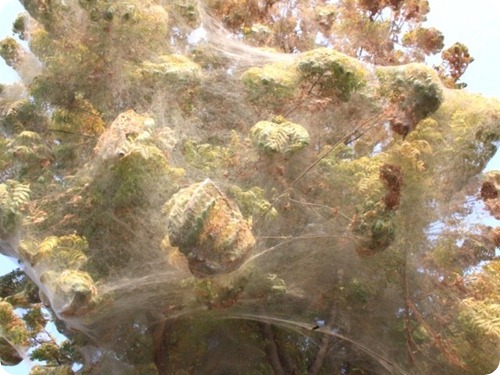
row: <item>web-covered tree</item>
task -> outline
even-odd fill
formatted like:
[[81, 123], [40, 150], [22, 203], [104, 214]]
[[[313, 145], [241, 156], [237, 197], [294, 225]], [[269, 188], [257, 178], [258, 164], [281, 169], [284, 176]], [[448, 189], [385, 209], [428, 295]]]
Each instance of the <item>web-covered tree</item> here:
[[[0, 192], [0, 252], [20, 260], [21, 268], [0, 279], [0, 357], [2, 364], [15, 365], [27, 356], [35, 363], [30, 375], [41, 374], [486, 374], [498, 364], [498, 229], [480, 225], [469, 214], [483, 205], [498, 218], [498, 173], [481, 174], [500, 138], [500, 102], [446, 87], [453, 87], [471, 60], [465, 46], [453, 47], [442, 54], [448, 64], [439, 72], [421, 63], [425, 55], [442, 51], [443, 39], [439, 31], [421, 27], [429, 8], [427, 1], [208, 1], [204, 2], [71, 0], [55, 1], [24, 0], [25, 11], [14, 23], [14, 31], [30, 48], [9, 37], [0, 43], [0, 55], [19, 72], [24, 82], [1, 87]], [[60, 344], [47, 327], [51, 321], [68, 340]]]

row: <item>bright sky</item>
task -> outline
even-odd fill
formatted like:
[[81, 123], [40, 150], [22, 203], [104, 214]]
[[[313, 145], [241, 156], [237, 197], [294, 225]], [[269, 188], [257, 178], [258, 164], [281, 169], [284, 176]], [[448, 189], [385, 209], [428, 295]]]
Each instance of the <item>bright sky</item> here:
[[500, 75], [498, 71], [500, 60], [500, 24], [499, 20], [500, 8], [500, 2], [496, 0], [430, 0], [430, 11], [427, 24], [441, 30], [445, 37], [445, 46], [449, 46], [456, 42], [464, 43], [475, 60], [469, 67], [462, 80], [469, 84], [468, 91], [479, 93], [500, 98]]
[[[439, 29], [445, 36], [445, 47], [449, 46], [458, 41], [468, 46], [470, 53], [475, 59], [461, 80], [468, 83], [467, 91], [480, 93], [486, 96], [500, 97], [500, 75], [498, 71], [500, 64], [500, 24], [499, 20], [500, 8], [500, 0], [430, 0], [431, 11], [428, 17], [427, 26]], [[23, 9], [18, 0], [0, 0], [0, 39], [6, 36], [12, 36], [12, 24], [15, 18]], [[17, 80], [17, 74], [0, 59], [0, 83], [11, 83]], [[29, 371], [26, 365], [9, 368], [9, 374], [0, 366], [0, 374], [26, 375]], [[15, 268], [15, 263], [3, 257], [0, 260], [0, 275], [4, 274]], [[494, 161], [490, 162], [489, 168], [500, 169], [500, 153], [497, 153]]]
[[[17, 0], [0, 0], [0, 40], [7, 36], [12, 36], [12, 25], [15, 18], [24, 9]], [[0, 58], [0, 83], [11, 83], [17, 80], [18, 78], [17, 74], [14, 70], [7, 66], [2, 58]]]

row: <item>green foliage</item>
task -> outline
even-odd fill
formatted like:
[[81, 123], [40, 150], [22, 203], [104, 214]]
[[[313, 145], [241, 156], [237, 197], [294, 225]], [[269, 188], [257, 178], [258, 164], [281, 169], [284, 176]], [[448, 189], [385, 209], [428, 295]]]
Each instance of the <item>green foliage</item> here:
[[363, 65], [356, 60], [331, 49], [322, 48], [304, 53], [300, 56], [297, 65], [297, 69], [301, 72], [303, 79], [314, 87], [317, 86], [321, 96], [334, 96], [344, 102], [348, 101], [353, 93], [357, 91], [366, 84], [368, 73]]
[[201, 183], [194, 184], [177, 192], [166, 204], [165, 211], [168, 215], [168, 222], [167, 226], [169, 241], [174, 246], [178, 246], [180, 251], [186, 255], [191, 272], [198, 277], [205, 277], [230, 272], [238, 268], [248, 257], [255, 243], [255, 239], [251, 231], [251, 224], [244, 219], [237, 206], [226, 198], [219, 189], [209, 178]]
[[418, 28], [409, 31], [403, 35], [402, 42], [404, 46], [408, 46], [417, 47], [426, 55], [435, 54], [439, 52], [443, 49], [444, 45], [444, 37], [442, 33], [435, 28], [418, 27]]
[[382, 197], [383, 187], [379, 177], [379, 172], [381, 161], [387, 155], [381, 154], [371, 158], [363, 157], [355, 159], [349, 158], [345, 158], [346, 149], [340, 145], [328, 157], [322, 160], [321, 166], [321, 170], [327, 179], [330, 186], [336, 190], [338, 194], [335, 198], [337, 204], [343, 203], [352, 208], [364, 205], [364, 202], [376, 202]]
[[0, 122], [6, 131], [13, 134], [22, 132], [24, 130], [38, 132], [45, 128], [48, 121], [38, 106], [30, 100], [19, 100], [10, 104], [10, 105], [6, 110], [5, 116], [0, 119]]
[[[121, 151], [122, 155], [111, 168], [112, 174], [112, 178], [111, 185], [114, 189], [112, 201], [114, 205], [118, 206], [135, 205], [140, 205], [145, 198], [144, 194], [154, 188], [162, 177], [166, 177], [172, 174], [164, 155], [159, 149], [153, 146], [146, 146], [131, 144], [125, 144]], [[156, 177], [159, 172], [160, 179]]]
[[10, 295], [15, 294], [21, 291], [24, 287], [24, 283], [28, 280], [25, 275], [20, 269], [16, 269], [0, 277], [0, 298], [4, 299]]
[[198, 279], [194, 280], [194, 293], [199, 301], [210, 309], [221, 309], [229, 307], [235, 303], [236, 303], [240, 295], [245, 289], [248, 280], [244, 277], [235, 281], [229, 286], [221, 285], [214, 280], [206, 279]]
[[282, 105], [288, 100], [293, 99], [298, 87], [300, 77], [295, 67], [282, 64], [269, 64], [262, 67], [252, 67], [243, 73], [241, 80], [245, 86], [248, 97], [253, 103], [264, 106], [273, 107], [277, 107]]
[[268, 26], [261, 24], [253, 24], [250, 28], [246, 27], [243, 30], [244, 33], [246, 38], [250, 41], [255, 41], [260, 44], [260, 43], [264, 43], [267, 39], [268, 41], [272, 35], [272, 31]]
[[432, 148], [428, 142], [424, 140], [414, 140], [412, 141], [403, 141], [400, 145], [396, 146], [394, 152], [395, 156], [407, 166], [412, 168], [419, 172], [423, 172], [426, 168], [426, 164], [425, 162], [433, 152]]
[[481, 236], [469, 233], [458, 238], [452, 236], [437, 243], [431, 254], [433, 261], [440, 267], [454, 273], [459, 274], [464, 273], [479, 262], [483, 261], [488, 261], [494, 257], [495, 247], [491, 242], [487, 241]]
[[6, 340], [12, 345], [19, 346], [28, 346], [28, 341], [29, 335], [25, 325], [23, 321], [15, 314], [13, 306], [7, 302], [3, 301], [0, 301], [0, 336]]
[[336, 8], [331, 5], [327, 5], [323, 6], [316, 6], [314, 10], [315, 10], [315, 19], [321, 27], [325, 30], [329, 30], [333, 24], [337, 16]]
[[495, 112], [500, 108], [500, 102], [495, 99], [486, 99], [479, 95], [465, 94], [457, 89], [449, 92], [441, 109], [435, 114], [438, 121], [447, 123], [446, 135], [453, 138], [453, 143], [448, 143], [444, 149], [437, 149], [445, 151], [451, 168], [460, 168], [462, 172], [453, 182], [459, 186], [467, 182], [470, 177], [480, 172], [495, 153], [497, 148], [495, 142], [500, 139]]
[[[98, 81], [96, 75], [103, 71], [103, 57], [99, 56], [81, 41], [70, 39], [65, 40], [44, 29], [34, 29], [30, 36], [30, 48], [46, 66], [44, 73], [37, 76], [30, 85], [30, 93], [37, 103], [50, 103], [56, 106], [63, 106], [70, 105], [77, 92], [88, 99], [99, 108], [106, 103], [105, 93], [92, 91], [102, 87]], [[54, 53], [60, 49], [62, 53]]]
[[195, 244], [203, 227], [203, 220], [207, 218], [208, 212], [212, 207], [217, 196], [218, 191], [214, 191], [210, 187], [206, 194], [202, 185], [208, 185], [212, 183], [208, 179], [205, 184], [194, 184], [187, 188], [183, 189], [174, 195], [166, 204], [163, 211], [168, 215], [169, 219], [168, 223], [170, 236], [169, 235], [170, 243], [174, 246], [191, 246]]
[[50, 164], [52, 159], [51, 151], [38, 133], [26, 130], [21, 132], [11, 139], [7, 145], [7, 149], [14, 163], [20, 166], [20, 175], [29, 178], [37, 178], [43, 171], [41, 169]]
[[381, 86], [380, 91], [382, 96], [387, 98], [406, 118], [413, 126], [426, 117], [438, 110], [444, 99], [440, 82], [435, 71], [430, 68], [420, 64], [412, 64], [400, 67], [377, 67], [377, 73]]
[[63, 2], [57, 1], [48, 3], [44, 3], [34, 0], [27, 0], [22, 4], [30, 15], [32, 17], [39, 22], [49, 29], [54, 28], [57, 22], [53, 22], [57, 16], [62, 16], [69, 11], [67, 5]]
[[[468, 111], [457, 110], [452, 117], [452, 123], [454, 127], [453, 132], [456, 137], [456, 142], [462, 145], [460, 150], [462, 155], [463, 160], [466, 166], [476, 171], [482, 169], [486, 163], [496, 152], [497, 148], [494, 142], [500, 138], [499, 132], [488, 124], [478, 113], [475, 113], [469, 109]], [[475, 124], [474, 129], [469, 125]]]
[[[37, 100], [51, 103], [59, 106], [64, 104], [77, 93], [81, 93], [97, 110], [112, 110], [114, 97], [121, 96], [122, 100], [127, 94], [117, 88], [124, 80], [128, 81], [126, 65], [137, 65], [151, 55], [151, 50], [167, 52], [164, 44], [168, 33], [168, 14], [164, 8], [155, 4], [145, 4], [135, 1], [118, 1], [111, 5], [105, 1], [90, 2], [82, 1], [79, 8], [75, 3], [63, 6], [59, 3], [40, 8], [31, 4], [27, 6], [32, 16], [41, 23], [30, 32], [29, 40], [31, 49], [45, 65], [44, 74], [37, 77], [30, 87], [31, 93]], [[91, 23], [83, 22], [72, 22], [75, 13], [82, 19], [82, 10], [87, 13]], [[54, 17], [61, 21], [52, 22]]]
[[29, 374], [30, 375], [72, 375], [75, 373], [72, 371], [70, 366], [47, 366], [35, 365], [31, 370]]
[[[17, 18], [13, 31], [30, 45], [38, 76], [19, 85], [1, 85], [0, 104], [0, 249], [22, 262], [23, 269], [0, 278], [0, 306], [6, 306], [1, 326], [0, 357], [3, 363], [16, 364], [27, 354], [46, 363], [31, 370], [33, 374], [72, 374], [71, 365], [82, 364], [81, 374], [293, 374], [422, 374], [486, 373], [498, 348], [498, 265], [494, 258], [500, 231], [473, 227], [481, 182], [491, 184], [487, 208], [498, 212], [498, 180], [493, 176], [477, 177], [497, 148], [499, 101], [442, 88], [435, 71], [415, 62], [443, 48], [440, 31], [422, 26], [429, 9], [427, 0], [347, 0], [323, 2], [258, 0], [161, 1], [117, 0], [40, 1], [26, 0], [22, 2], [30, 15]], [[471, 61], [465, 46], [458, 45], [442, 54], [448, 65], [437, 69], [440, 76], [455, 79]], [[22, 74], [31, 56], [10, 40], [3, 40], [4, 53]], [[50, 322], [72, 341], [59, 344], [49, 336]], [[4, 332], [10, 324], [10, 331], [23, 345], [14, 347]], [[405, 139], [391, 135], [389, 127]]]
[[375, 291], [374, 289], [361, 280], [357, 278], [353, 278], [348, 282], [344, 288], [344, 290], [348, 302], [354, 304], [366, 304], [370, 299], [374, 297]]
[[32, 305], [30, 309], [24, 314], [22, 318], [26, 324], [31, 334], [37, 334], [43, 331], [45, 327], [49, 320], [46, 314], [44, 314], [40, 305]]
[[278, 119], [279, 116], [270, 121], [261, 121], [255, 124], [250, 130], [250, 136], [254, 145], [259, 151], [270, 154], [275, 153], [290, 154], [300, 150], [308, 145], [310, 140], [309, 134], [305, 128], [298, 124], [296, 124], [282, 118]]
[[267, 274], [262, 274], [255, 270], [253, 276], [251, 279], [245, 289], [245, 294], [246, 293], [252, 298], [257, 298], [265, 300], [270, 300], [281, 297], [285, 295], [287, 291], [287, 285], [285, 281], [277, 275], [269, 273]]
[[31, 353], [30, 357], [32, 360], [45, 361], [50, 364], [55, 364], [57, 361], [57, 357], [59, 350], [59, 346], [54, 343], [44, 343], [38, 347]]
[[44, 342], [30, 353], [30, 359], [33, 360], [45, 363], [45, 366], [39, 366], [39, 369], [33, 368], [32, 371], [36, 374], [40, 373], [45, 374], [59, 374], [64, 375], [73, 373], [70, 369], [72, 363], [81, 361], [81, 356], [77, 351], [76, 353], [74, 345], [67, 340], [64, 340], [60, 345], [55, 343], [54, 341], [50, 341]]
[[188, 0], [181, 3], [175, 3], [171, 5], [174, 11], [171, 12], [171, 16], [180, 18], [177, 22], [180, 26], [184, 26], [184, 22], [190, 27], [194, 29], [200, 26], [201, 20], [200, 10], [198, 8], [196, 1], [192, 0]]
[[418, 127], [408, 137], [409, 140], [412, 141], [416, 139], [427, 142], [432, 152], [434, 145], [436, 148], [444, 146], [445, 141], [445, 133], [441, 124], [437, 121], [431, 117], [427, 117], [419, 122]]
[[496, 301], [487, 300], [483, 301], [476, 301], [473, 299], [467, 299], [462, 301], [463, 309], [462, 314], [474, 324], [476, 328], [485, 332], [485, 334], [491, 337], [495, 340], [500, 340], [500, 304], [496, 303]]
[[69, 167], [71, 166], [71, 161], [77, 162], [77, 158], [81, 155], [89, 152], [98, 136], [104, 132], [106, 125], [101, 115], [90, 102], [90, 101], [84, 98], [82, 92], [74, 93], [74, 95], [66, 106], [57, 108], [53, 111], [50, 125], [50, 129], [53, 135], [56, 139], [52, 148], [56, 164], [60, 164], [60, 160], [64, 160], [64, 164]]
[[351, 224], [351, 229], [355, 235], [360, 236], [360, 244], [357, 249], [359, 256], [367, 256], [375, 254], [384, 250], [391, 245], [395, 238], [396, 228], [394, 218], [395, 214], [391, 211], [389, 211], [380, 203], [374, 204], [368, 201], [359, 214], [355, 216]]
[[158, 62], [152, 62], [146, 61], [141, 64], [141, 66], [135, 74], [139, 74], [144, 83], [150, 85], [172, 85], [172, 87], [178, 87], [195, 86], [199, 84], [201, 71], [200, 66], [183, 55], [172, 54], [158, 57]]
[[9, 140], [0, 138], [0, 170], [5, 171], [1, 178], [8, 178], [9, 176], [9, 168], [10, 168], [12, 164], [12, 160], [11, 156], [7, 153], [7, 147], [8, 141]]
[[[19, 269], [17, 269], [7, 274], [0, 277], [0, 298], [17, 308], [27, 308], [39, 302], [38, 289], [36, 285]], [[27, 322], [28, 328], [33, 329], [31, 325]]]
[[5, 61], [8, 66], [15, 67], [21, 61], [22, 55], [22, 49], [18, 43], [14, 38], [10, 37], [6, 37], [0, 41], [0, 55]]
[[34, 267], [41, 263], [50, 267], [51, 270], [63, 272], [66, 269], [79, 269], [84, 266], [87, 261], [86, 253], [88, 248], [88, 244], [85, 238], [75, 235], [71, 235], [62, 237], [52, 236], [46, 238], [34, 249], [30, 249], [31, 246], [25, 246], [26, 257]]
[[257, 186], [251, 188], [247, 190], [243, 190], [238, 186], [232, 186], [230, 189], [230, 193], [234, 196], [241, 210], [244, 217], [260, 217], [264, 216], [268, 219], [276, 218], [278, 214], [276, 210], [269, 201], [265, 199], [265, 191], [261, 188]]
[[127, 74], [126, 79], [131, 81], [130, 87], [131, 89], [129, 94], [132, 101], [140, 103], [144, 102], [150, 104], [152, 99], [157, 92], [161, 92], [168, 96], [168, 100], [176, 103], [183, 112], [190, 113], [194, 110], [194, 100], [199, 90], [202, 77], [202, 71], [200, 66], [195, 62], [183, 55], [179, 54], [172, 54], [156, 57], [152, 60], [146, 60], [129, 66], [124, 70]]
[[30, 191], [29, 186], [13, 180], [8, 180], [4, 183], [0, 184], [0, 238], [4, 238], [18, 229], [18, 227], [21, 222], [21, 218], [23, 206], [29, 201]]
[[28, 18], [27, 14], [23, 13], [18, 15], [13, 24], [13, 29], [14, 34], [17, 34], [21, 40], [26, 40], [27, 34], [26, 35], [26, 30], [28, 19]]
[[105, 123], [99, 113], [88, 100], [84, 99], [81, 94], [76, 94], [74, 99], [71, 103], [70, 107], [56, 109], [52, 116], [52, 123], [53, 129], [61, 139], [65, 139], [69, 133], [86, 137], [98, 136], [105, 130]]
[[204, 171], [209, 171], [213, 172], [217, 171], [221, 172], [233, 164], [234, 156], [235, 152], [232, 148], [208, 144], [209, 143], [198, 144], [194, 141], [190, 140], [186, 140], [183, 145], [183, 153], [188, 163], [194, 167]]
[[200, 66], [204, 70], [209, 71], [215, 71], [228, 65], [231, 61], [225, 56], [220, 54], [213, 50], [209, 46], [202, 44], [192, 46], [190, 55], [193, 61]]

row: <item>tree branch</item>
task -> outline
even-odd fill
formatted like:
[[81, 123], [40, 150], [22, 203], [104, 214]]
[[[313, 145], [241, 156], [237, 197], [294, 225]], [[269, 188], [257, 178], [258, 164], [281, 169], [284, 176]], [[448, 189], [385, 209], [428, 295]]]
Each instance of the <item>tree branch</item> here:
[[266, 346], [265, 344], [265, 349], [267, 356], [275, 375], [285, 375], [279, 356], [278, 348], [275, 339], [273, 330], [271, 324], [267, 323], [259, 323], [261, 327], [262, 335], [265, 340]]
[[148, 331], [152, 338], [154, 363], [155, 363], [159, 375], [169, 375], [169, 371], [166, 339], [168, 326], [167, 325], [165, 319], [156, 319], [150, 314], [148, 314], [148, 319], [153, 322], [155, 322], [148, 326]]
[[[334, 337], [330, 335], [323, 335], [318, 353], [312, 366], [309, 368], [308, 375], [317, 375], [320, 371], [323, 365], [325, 359], [331, 347]], [[325, 327], [328, 331], [332, 331], [334, 324], [337, 318], [338, 314], [339, 305], [335, 297], [330, 308], [329, 316]], [[337, 284], [340, 284], [342, 276], [337, 272]]]

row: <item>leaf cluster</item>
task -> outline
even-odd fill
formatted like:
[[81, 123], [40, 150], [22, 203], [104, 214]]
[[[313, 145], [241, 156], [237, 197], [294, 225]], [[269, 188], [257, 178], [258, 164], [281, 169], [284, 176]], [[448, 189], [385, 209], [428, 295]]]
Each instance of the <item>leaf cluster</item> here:
[[389, 103], [395, 107], [395, 112], [394, 117], [406, 124], [407, 127], [414, 129], [417, 123], [431, 114], [438, 110], [444, 100], [443, 91], [436, 73], [432, 69], [420, 64], [410, 64], [404, 68], [396, 67], [381, 67], [377, 68], [377, 75], [381, 83], [380, 93], [384, 97], [388, 99]]
[[230, 186], [230, 192], [235, 198], [239, 206], [244, 217], [260, 217], [264, 215], [266, 218], [271, 219], [275, 218], [278, 214], [276, 209], [272, 205], [265, 197], [265, 191], [261, 188], [257, 186], [251, 188], [247, 190], [243, 190], [238, 186]]
[[277, 120], [271, 121], [261, 121], [255, 124], [250, 130], [250, 136], [255, 147], [261, 152], [271, 154], [275, 153], [284, 154], [288, 154], [296, 152], [302, 149], [308, 145], [310, 141], [310, 136], [306, 129], [300, 125], [286, 120], [283, 121]]
[[459, 89], [467, 87], [467, 83], [458, 83], [458, 82], [465, 72], [468, 67], [475, 59], [470, 54], [466, 45], [462, 43], [457, 42], [442, 52], [442, 56], [443, 62], [437, 69], [445, 85], [450, 88], [457, 88]]
[[249, 100], [259, 105], [267, 106], [274, 108], [281, 106], [288, 100], [292, 99], [296, 93], [299, 84], [300, 76], [295, 68], [281, 64], [268, 64], [261, 67], [252, 67], [243, 73], [241, 80], [245, 86]]
[[29, 200], [30, 196], [30, 191], [29, 186], [13, 180], [8, 180], [4, 183], [0, 184], [0, 238], [5, 238], [15, 231], [20, 223], [21, 219], [22, 209]]
[[11, 345], [16, 346], [27, 346], [28, 344], [29, 334], [24, 323], [16, 314], [13, 307], [10, 303], [4, 301], [0, 301], [0, 331], [2, 338], [8, 341]]
[[54, 270], [63, 271], [66, 269], [79, 269], [83, 267], [87, 261], [86, 253], [88, 249], [88, 244], [85, 238], [75, 235], [69, 235], [60, 237], [54, 236], [50, 236], [44, 239], [34, 250], [30, 248], [35, 246], [31, 244], [25, 244], [25, 256], [34, 267], [41, 264], [49, 265], [50, 269]]
[[349, 101], [351, 95], [366, 84], [367, 73], [364, 67], [358, 61], [331, 49], [321, 48], [305, 53], [300, 56], [297, 67], [307, 81], [314, 86], [318, 87], [320, 95], [325, 96], [334, 96], [344, 102]]
[[0, 55], [5, 61], [9, 66], [14, 67], [21, 61], [22, 55], [22, 49], [18, 42], [12, 37], [8, 37], [0, 40]]

